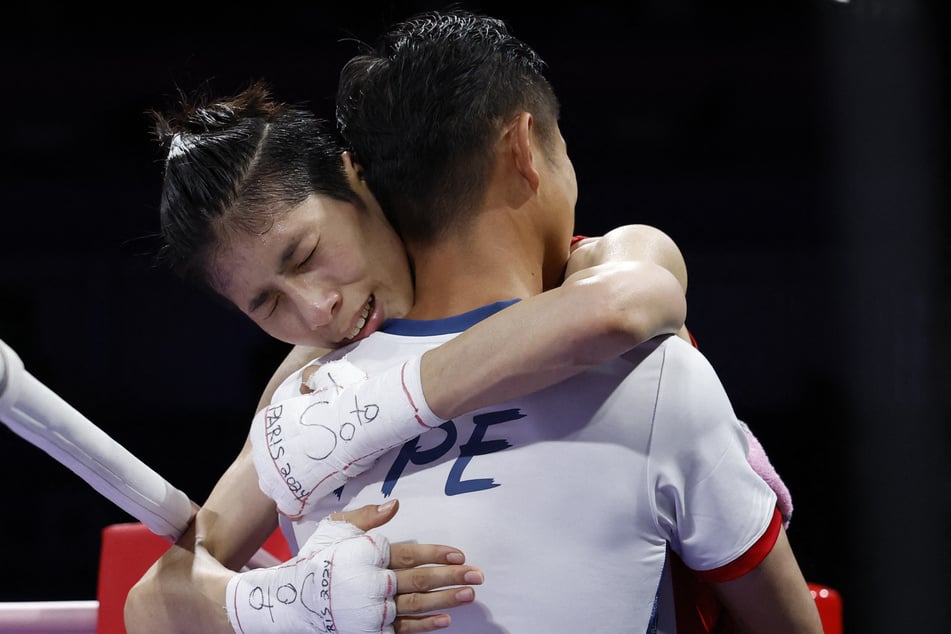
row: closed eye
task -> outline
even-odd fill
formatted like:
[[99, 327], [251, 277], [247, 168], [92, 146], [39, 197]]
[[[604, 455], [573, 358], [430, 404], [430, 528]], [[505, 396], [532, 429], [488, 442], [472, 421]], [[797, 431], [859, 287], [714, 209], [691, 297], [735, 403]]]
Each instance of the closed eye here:
[[273, 301], [270, 304], [270, 310], [264, 315], [263, 319], [266, 319], [272, 316], [276, 312], [279, 302], [279, 296], [275, 296]]
[[298, 265], [297, 268], [300, 269], [306, 266], [309, 261], [311, 261], [317, 249], [316, 243], [314, 247], [310, 252]]

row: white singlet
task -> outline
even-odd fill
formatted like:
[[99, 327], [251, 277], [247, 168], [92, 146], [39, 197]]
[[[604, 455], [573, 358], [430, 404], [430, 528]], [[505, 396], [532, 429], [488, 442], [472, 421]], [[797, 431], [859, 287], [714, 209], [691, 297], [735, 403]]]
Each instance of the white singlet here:
[[[476, 587], [476, 603], [452, 610], [452, 632], [476, 634], [675, 632], [667, 547], [692, 569], [716, 577], [752, 569], [768, 552], [778, 527], [775, 513], [776, 495], [748, 464], [746, 437], [715, 371], [699, 351], [678, 337], [664, 337], [645, 344], [625, 356], [530, 396], [460, 416], [383, 455], [375, 465], [320, 502], [312, 514], [294, 523], [290, 544], [303, 543], [319, 520], [332, 512], [399, 498], [401, 508], [393, 520], [378, 529], [393, 543], [408, 541], [454, 545], [486, 573], [484, 585]], [[506, 305], [501, 303], [447, 319], [431, 321], [391, 320], [384, 330], [329, 356], [345, 357], [371, 375], [439, 344]], [[357, 403], [353, 412], [355, 424], [372, 424], [373, 403]], [[275, 401], [298, 393], [300, 373], [291, 376], [275, 394]]]

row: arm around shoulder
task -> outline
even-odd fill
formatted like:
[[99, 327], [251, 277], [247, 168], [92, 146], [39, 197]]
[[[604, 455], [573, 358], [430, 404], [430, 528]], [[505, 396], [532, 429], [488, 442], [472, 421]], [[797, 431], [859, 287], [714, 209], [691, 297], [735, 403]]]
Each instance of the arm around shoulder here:
[[477, 324], [454, 339], [424, 354], [421, 366], [422, 385], [427, 402], [437, 416], [447, 419], [479, 407], [537, 391], [606, 361], [656, 336], [675, 333], [682, 328], [686, 314], [686, 301], [680, 281], [666, 268], [647, 261], [617, 261], [586, 267], [570, 275], [561, 286], [516, 303]]
[[631, 224], [616, 228], [599, 237], [587, 238], [577, 243], [568, 261], [566, 276], [588, 267], [607, 262], [626, 261], [641, 261], [652, 262], [668, 270], [677, 278], [684, 292], [686, 292], [688, 279], [685, 260], [680, 249], [669, 235], [657, 228], [643, 224]]

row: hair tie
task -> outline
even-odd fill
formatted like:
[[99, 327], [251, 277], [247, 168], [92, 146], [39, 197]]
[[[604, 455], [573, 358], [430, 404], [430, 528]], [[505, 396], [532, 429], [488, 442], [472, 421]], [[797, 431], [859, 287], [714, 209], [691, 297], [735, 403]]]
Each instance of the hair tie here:
[[169, 147], [168, 160], [184, 154], [190, 147], [184, 139], [184, 134], [180, 133], [175, 133]]

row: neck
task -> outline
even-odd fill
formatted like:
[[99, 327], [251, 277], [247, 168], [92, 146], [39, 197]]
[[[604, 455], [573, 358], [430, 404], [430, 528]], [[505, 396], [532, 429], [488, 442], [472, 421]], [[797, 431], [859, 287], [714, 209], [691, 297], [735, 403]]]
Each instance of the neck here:
[[416, 319], [438, 319], [462, 313], [490, 303], [517, 298], [527, 298], [539, 293], [546, 287], [543, 265], [545, 254], [545, 243], [534, 228], [518, 222], [519, 215], [486, 212], [482, 214], [477, 222], [463, 232], [441, 240], [437, 244], [423, 247], [407, 242], [416, 273], [414, 306], [407, 316]]

